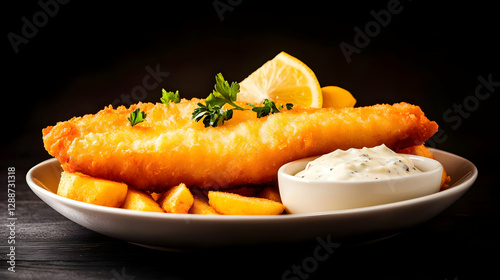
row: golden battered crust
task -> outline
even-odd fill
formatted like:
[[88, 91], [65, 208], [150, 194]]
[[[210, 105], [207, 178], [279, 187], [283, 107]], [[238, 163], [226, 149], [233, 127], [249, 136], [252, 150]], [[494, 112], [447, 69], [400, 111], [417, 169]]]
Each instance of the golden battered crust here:
[[[200, 99], [191, 99], [167, 106], [161, 103], [139, 103], [126, 108], [122, 106], [115, 109], [108, 107], [95, 114], [71, 119], [43, 129], [43, 139], [46, 150], [59, 160], [65, 171], [79, 172], [93, 176], [126, 183], [137, 188], [154, 191], [158, 191], [183, 183], [189, 186], [222, 188], [246, 184], [260, 184], [275, 180], [277, 171], [281, 165], [292, 160], [322, 154], [338, 149], [372, 147], [383, 143], [395, 150], [421, 144], [437, 131], [439, 125], [427, 119], [419, 107], [406, 103], [376, 105], [367, 107], [337, 109], [327, 108], [297, 108], [257, 119], [253, 111], [235, 111], [232, 119], [217, 127], [204, 127], [203, 123], [191, 120], [191, 114]], [[147, 113], [146, 121], [131, 127], [126, 117], [138, 107]]]

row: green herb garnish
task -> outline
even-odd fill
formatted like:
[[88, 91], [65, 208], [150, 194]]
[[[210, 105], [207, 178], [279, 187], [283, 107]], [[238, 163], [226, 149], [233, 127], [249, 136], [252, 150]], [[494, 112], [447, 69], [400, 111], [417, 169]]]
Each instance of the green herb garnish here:
[[[220, 73], [215, 76], [216, 82], [213, 92], [206, 98], [205, 103], [198, 103], [198, 107], [193, 111], [191, 118], [197, 121], [203, 120], [205, 127], [211, 126], [216, 127], [222, 124], [233, 117], [233, 110], [247, 110], [234, 103], [236, 101], [239, 90], [239, 84], [233, 81], [230, 86], [221, 73]], [[232, 109], [226, 109], [223, 107], [227, 104], [233, 107]]]
[[[205, 127], [211, 126], [216, 127], [222, 124], [233, 117], [233, 110], [251, 110], [257, 113], [257, 118], [263, 117], [275, 113], [280, 113], [279, 109], [283, 108], [283, 105], [277, 108], [275, 103], [267, 99], [263, 101], [264, 106], [259, 107], [252, 104], [246, 103], [253, 108], [251, 109], [246, 109], [241, 107], [234, 103], [237, 99], [237, 95], [240, 89], [238, 82], [232, 82], [231, 85], [225, 80], [221, 73], [220, 73], [215, 76], [216, 82], [213, 92], [206, 98], [205, 103], [198, 103], [198, 107], [194, 109], [191, 118], [197, 121], [203, 120]], [[289, 110], [294, 106], [289, 103], [285, 107]], [[233, 107], [229, 109], [224, 108], [224, 106], [228, 107], [229, 105]]]
[[232, 110], [227, 110], [218, 105], [215, 105], [198, 103], [199, 107], [195, 108], [192, 114], [191, 118], [197, 121], [203, 120], [205, 127], [211, 126], [216, 127], [219, 125], [232, 118], [233, 112]]
[[130, 123], [132, 127], [139, 123], [144, 121], [147, 115], [146, 113], [138, 108], [132, 112], [127, 118], [127, 119]]
[[[258, 107], [252, 104], [247, 104], [254, 108], [251, 110], [257, 113], [257, 118], [263, 117], [268, 115], [271, 114], [278, 113], [281, 111], [279, 110], [283, 108], [283, 105], [277, 107], [275, 103], [267, 99], [266, 98], [263, 102], [264, 106]], [[289, 110], [293, 108], [293, 104], [287, 102], [286, 106], [287, 110]]]
[[168, 91], [168, 92], [164, 89], [162, 89], [162, 96], [160, 99], [162, 103], [168, 106], [170, 102], [177, 103], [181, 102], [180, 101], [180, 96], [178, 91], [174, 92]]

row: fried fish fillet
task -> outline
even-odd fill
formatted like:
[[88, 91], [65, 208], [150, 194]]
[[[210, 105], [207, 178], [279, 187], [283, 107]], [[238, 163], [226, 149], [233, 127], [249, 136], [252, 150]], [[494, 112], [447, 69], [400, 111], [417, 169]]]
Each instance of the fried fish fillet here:
[[[79, 172], [93, 176], [126, 183], [137, 188], [159, 192], [167, 188], [181, 183], [204, 188], [224, 188], [247, 184], [259, 184], [275, 181], [278, 168], [285, 163], [297, 159], [326, 153], [339, 149], [370, 147], [383, 144], [395, 150], [421, 144], [437, 131], [438, 125], [427, 118], [419, 107], [406, 103], [342, 109], [324, 108], [295, 108], [257, 119], [254, 111], [235, 111], [232, 119], [217, 127], [204, 127], [203, 123], [192, 121], [191, 114], [201, 99], [191, 99], [167, 106], [161, 103], [139, 103], [126, 108], [121, 106], [116, 109], [107, 107], [95, 114], [71, 119], [43, 129], [43, 139], [46, 150], [59, 160], [65, 171]], [[138, 107], [148, 114], [145, 121], [132, 127], [126, 117]]]

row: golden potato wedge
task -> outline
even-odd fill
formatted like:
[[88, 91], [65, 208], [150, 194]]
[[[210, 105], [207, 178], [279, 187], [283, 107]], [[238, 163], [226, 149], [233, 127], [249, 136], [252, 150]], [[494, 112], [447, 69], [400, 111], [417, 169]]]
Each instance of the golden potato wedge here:
[[123, 203], [127, 195], [128, 187], [126, 184], [118, 182], [92, 177], [81, 173], [71, 173], [63, 171], [62, 173], [57, 192], [58, 195], [83, 202], [97, 205], [113, 207], [120, 207]]
[[281, 203], [282, 202], [281, 199], [278, 187], [272, 186], [273, 187], [269, 186], [261, 190], [259, 194], [259, 197], [264, 198]]
[[215, 209], [208, 204], [204, 199], [198, 196], [194, 195], [194, 200], [192, 205], [188, 212], [190, 214], [212, 215], [219, 215], [215, 210]]
[[158, 201], [161, 208], [168, 213], [188, 213], [188, 212], [192, 205], [194, 200], [193, 196], [185, 184], [182, 183], [179, 185], [171, 188], [163, 193]]
[[209, 201], [209, 205], [211, 206], [219, 213], [227, 215], [277, 215], [282, 213], [285, 207], [282, 203], [263, 198], [253, 197], [247, 197], [232, 193], [213, 191], [209, 191], [208, 195]]
[[127, 195], [124, 202], [121, 207], [121, 208], [133, 210], [153, 212], [164, 212], [157, 202], [152, 198], [153, 197], [146, 192], [130, 187], [128, 189]]

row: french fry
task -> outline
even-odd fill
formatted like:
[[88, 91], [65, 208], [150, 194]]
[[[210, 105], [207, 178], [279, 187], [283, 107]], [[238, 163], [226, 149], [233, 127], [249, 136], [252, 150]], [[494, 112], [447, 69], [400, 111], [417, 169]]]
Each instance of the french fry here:
[[181, 183], [180, 185], [173, 187], [166, 191], [162, 194], [158, 201], [160, 206], [165, 212], [170, 213], [182, 213], [187, 214], [192, 205], [194, 200], [193, 196], [185, 184]]
[[209, 205], [211, 206], [219, 213], [227, 215], [277, 215], [282, 213], [285, 207], [282, 203], [263, 198], [253, 197], [247, 197], [232, 193], [213, 191], [209, 191], [208, 195], [209, 201]]
[[212, 215], [219, 215], [215, 210], [215, 209], [208, 204], [204, 199], [198, 196], [194, 195], [194, 200], [192, 205], [188, 212], [190, 214]]
[[152, 212], [165, 212], [154, 199], [147, 193], [141, 190], [136, 189], [129, 186], [128, 190], [127, 195], [124, 202], [121, 207], [121, 208], [133, 210]]
[[123, 183], [92, 177], [81, 173], [71, 173], [64, 171], [62, 173], [57, 192], [58, 195], [83, 202], [97, 205], [113, 207], [120, 207], [123, 203], [127, 194], [128, 186]]
[[252, 196], [244, 196], [236, 193], [213, 191], [208, 192], [209, 202], [198, 194], [194, 196], [185, 184], [178, 185], [160, 194], [152, 194], [130, 187], [123, 183], [93, 177], [79, 173], [62, 172], [57, 194], [72, 199], [101, 206], [119, 207], [126, 209], [152, 212], [185, 213], [207, 215], [275, 215], [283, 213], [284, 207], [281, 201], [277, 187], [266, 187], [257, 195], [261, 197], [254, 197], [256, 190], [245, 187], [241, 189], [243, 194], [252, 191]]
[[268, 186], [261, 190], [259, 194], [259, 197], [264, 198], [281, 203], [282, 202], [281, 199], [278, 187], [274, 187]]

